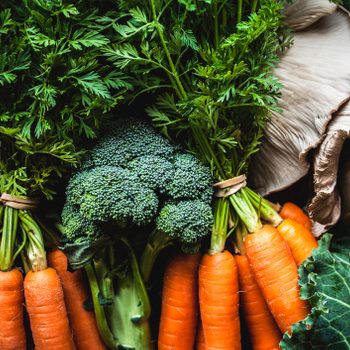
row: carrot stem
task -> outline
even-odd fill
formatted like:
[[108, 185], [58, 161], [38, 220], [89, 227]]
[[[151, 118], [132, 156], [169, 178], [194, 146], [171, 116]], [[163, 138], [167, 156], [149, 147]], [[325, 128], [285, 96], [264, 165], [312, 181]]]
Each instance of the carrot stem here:
[[261, 228], [261, 223], [256, 211], [253, 205], [252, 205], [248, 196], [244, 189], [242, 189], [237, 192], [229, 197], [230, 202], [233, 207], [235, 211], [247, 228], [249, 232], [254, 232]]
[[260, 211], [260, 215], [262, 219], [263, 219], [272, 225], [276, 227], [277, 226], [282, 222], [282, 218], [281, 217], [278, 213], [271, 205], [269, 202], [247, 187], [246, 187], [241, 190], [246, 194], [249, 201], [256, 209]]
[[27, 241], [27, 237], [24, 231], [23, 230], [22, 226], [21, 228], [22, 238], [22, 242], [17, 249], [13, 255], [13, 261], [15, 261], [15, 260], [20, 253], [22, 252], [26, 245]]
[[227, 237], [227, 231], [230, 211], [229, 204], [228, 200], [224, 198], [218, 198], [214, 204], [214, 223], [211, 236], [211, 241], [209, 254], [213, 254], [222, 252], [224, 250]]
[[0, 271], [6, 271], [11, 269], [14, 260], [13, 256], [13, 252], [15, 245], [16, 236], [18, 223], [18, 210], [10, 207], [6, 206], [3, 212], [3, 230], [1, 238], [0, 251]]
[[237, 18], [237, 23], [240, 23], [242, 19], [243, 5], [243, 0], [238, 0]]
[[46, 253], [45, 250], [43, 236], [40, 228], [33, 218], [29, 212], [21, 210], [19, 213], [19, 217], [21, 221], [21, 225], [26, 233], [28, 239], [27, 252], [28, 262], [30, 266], [31, 270], [36, 271], [45, 270], [47, 267]]
[[256, 12], [258, 1], [259, 0], [253, 0], [252, 7], [251, 6], [251, 11], [252, 13]]

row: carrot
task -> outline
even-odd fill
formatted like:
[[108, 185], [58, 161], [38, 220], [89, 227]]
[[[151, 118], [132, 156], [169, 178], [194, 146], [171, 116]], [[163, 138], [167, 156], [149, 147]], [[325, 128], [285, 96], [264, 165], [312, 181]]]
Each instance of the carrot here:
[[318, 247], [317, 241], [310, 231], [303, 226], [303, 225], [292, 219], [285, 219], [277, 228], [280, 234], [290, 247], [293, 256], [298, 267], [305, 259], [311, 255], [313, 249]]
[[64, 294], [64, 298], [68, 314], [69, 321], [73, 331], [74, 343], [78, 349], [95, 350], [101, 350], [106, 348], [99, 334], [95, 317], [94, 312], [87, 311], [84, 307], [84, 302], [90, 298], [89, 288], [84, 278], [83, 271], [79, 270], [72, 272], [67, 271], [68, 265], [67, 257], [65, 255], [61, 250], [55, 250], [47, 254], [48, 261], [48, 265], [56, 270], [61, 281]]
[[241, 308], [247, 325], [250, 336], [251, 343], [254, 350], [268, 350], [279, 349], [279, 342], [282, 337], [281, 333], [271, 313], [259, 288], [249, 264], [247, 257], [244, 255], [236, 255], [235, 259], [238, 266], [239, 283]]
[[23, 278], [21, 272], [15, 268], [9, 271], [0, 271], [0, 350], [26, 350], [26, 336], [23, 321], [23, 304], [24, 300], [23, 289]]
[[262, 229], [253, 234], [249, 234], [245, 240], [245, 250], [251, 267], [260, 288], [270, 310], [282, 332], [290, 331], [293, 324], [305, 318], [309, 312], [309, 306], [307, 302], [300, 299], [299, 292], [297, 267], [289, 247], [279, 233], [277, 229], [269, 225], [264, 225]]
[[47, 268], [39, 271], [29, 271], [24, 280], [24, 290], [27, 310], [29, 315], [32, 333], [36, 350], [74, 350], [75, 348], [72, 335], [69, 326], [62, 288], [60, 280], [55, 270], [51, 268]]
[[238, 277], [237, 267], [235, 260], [231, 253], [226, 250], [220, 253], [211, 254], [205, 254], [201, 261], [199, 269], [199, 293], [200, 311], [202, 322], [205, 342], [208, 349], [232, 350], [241, 349], [239, 310]]
[[181, 254], [171, 259], [165, 271], [162, 296], [162, 306], [159, 333], [158, 342], [158, 350], [164, 350], [168, 349], [177, 350], [192, 350], [194, 346], [198, 315], [198, 267], [200, 259], [200, 254], [189, 255]]
[[284, 219], [292, 219], [298, 222], [304, 226], [304, 227], [310, 231], [312, 230], [312, 223], [309, 217], [305, 214], [303, 210], [295, 204], [290, 202], [286, 202], [283, 206], [279, 214]]
[[196, 349], [197, 350], [207, 350], [207, 346], [206, 346], [204, 337], [202, 323], [200, 319], [197, 332]]

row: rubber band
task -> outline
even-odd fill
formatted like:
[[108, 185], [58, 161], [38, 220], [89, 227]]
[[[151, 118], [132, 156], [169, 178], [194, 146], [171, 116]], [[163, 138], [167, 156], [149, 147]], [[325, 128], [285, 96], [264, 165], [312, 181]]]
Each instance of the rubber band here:
[[236, 177], [219, 182], [213, 185], [213, 187], [217, 190], [213, 193], [215, 197], [223, 198], [232, 195], [237, 192], [241, 189], [245, 187], [247, 184], [245, 175], [241, 175]]
[[11, 195], [3, 192], [0, 198], [0, 202], [2, 205], [21, 210], [32, 210], [37, 208], [39, 200], [32, 198], [24, 198], [16, 196]]

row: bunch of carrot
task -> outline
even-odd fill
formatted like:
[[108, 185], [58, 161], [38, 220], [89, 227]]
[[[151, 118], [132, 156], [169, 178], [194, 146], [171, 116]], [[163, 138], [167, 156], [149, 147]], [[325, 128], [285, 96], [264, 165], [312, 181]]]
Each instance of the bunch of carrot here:
[[[29, 317], [31, 331], [36, 349], [70, 350], [89, 349], [93, 350], [106, 349], [100, 338], [93, 313], [85, 310], [83, 303], [89, 298], [88, 289], [84, 283], [82, 271], [77, 271], [73, 273], [67, 271], [67, 259], [63, 252], [56, 250], [46, 255], [41, 229], [29, 212], [8, 207], [2, 207], [2, 217], [4, 224], [1, 236], [0, 259], [0, 350], [25, 350], [27, 346], [26, 333], [23, 321], [24, 304]], [[24, 279], [20, 270], [14, 266], [16, 258], [21, 253], [26, 273]], [[16, 246], [16, 234], [19, 229], [22, 233], [23, 241]]]
[[264, 225], [257, 232], [246, 235], [240, 253], [235, 255], [226, 250], [219, 254], [206, 254], [201, 257], [197, 255], [190, 256], [180, 255], [171, 260], [165, 271], [163, 290], [162, 309], [158, 343], [158, 350], [190, 350], [195, 348], [199, 350], [211, 349], [232, 350], [241, 348], [239, 309], [248, 329], [253, 349], [278, 349], [283, 332], [290, 332], [293, 324], [305, 318], [309, 312], [309, 304], [299, 298], [298, 273], [297, 268], [311, 253], [318, 244], [311, 231], [311, 221], [303, 211], [293, 203], [286, 203], [279, 213], [283, 220], [276, 228], [270, 225]]

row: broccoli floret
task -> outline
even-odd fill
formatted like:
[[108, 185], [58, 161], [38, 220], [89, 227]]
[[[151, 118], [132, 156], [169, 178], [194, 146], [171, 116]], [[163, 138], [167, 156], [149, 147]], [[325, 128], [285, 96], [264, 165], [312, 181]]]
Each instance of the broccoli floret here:
[[199, 200], [184, 200], [186, 201], [172, 202], [165, 205], [160, 212], [156, 221], [156, 230], [163, 233], [172, 240], [176, 239], [179, 244], [187, 251], [190, 248], [192, 254], [198, 250], [200, 241], [208, 234], [213, 224], [213, 216], [211, 207], [209, 204]]
[[141, 182], [151, 189], [158, 190], [162, 193], [164, 193], [171, 182], [174, 175], [174, 167], [173, 163], [167, 160], [166, 158], [157, 156], [150, 155], [137, 158], [132, 161], [128, 164], [128, 169], [133, 173], [137, 175]]
[[101, 138], [95, 147], [89, 151], [85, 160], [76, 174], [72, 176], [67, 187], [66, 202], [62, 214], [65, 236], [71, 241], [65, 245], [73, 259], [74, 266], [86, 266], [90, 282], [99, 292], [94, 294], [112, 301], [105, 314], [99, 300], [94, 300], [94, 306], [101, 311], [100, 317], [105, 317], [103, 325], [111, 325], [109, 341], [113, 348], [121, 347], [130, 348], [130, 334], [143, 325], [147, 326], [150, 308], [147, 293], [144, 284], [148, 280], [155, 261], [162, 249], [173, 243], [179, 245], [183, 251], [191, 253], [198, 251], [201, 241], [209, 232], [213, 222], [213, 217], [211, 209], [212, 179], [209, 170], [192, 155], [184, 153], [180, 148], [172, 145], [147, 124], [133, 120], [119, 123], [117, 127]]
[[212, 183], [212, 179], [210, 171], [207, 167], [191, 154], [185, 153], [181, 154], [177, 154], [174, 159], [174, 166], [175, 170], [172, 179], [167, 188], [167, 191], [172, 199], [199, 199], [205, 202], [210, 202], [213, 194]]
[[70, 179], [66, 189], [66, 201], [67, 203], [79, 205], [81, 201], [81, 197], [85, 194], [84, 184], [88, 175], [88, 172], [84, 171], [80, 171], [76, 173], [70, 178]]
[[127, 167], [130, 161], [145, 156], [155, 156], [166, 159], [171, 159], [175, 150], [168, 140], [159, 135], [155, 130], [145, 123], [134, 119], [130, 119], [119, 123], [116, 127], [100, 140], [90, 152], [86, 162], [83, 166], [87, 167], [107, 165], [114, 166]]
[[[77, 199], [79, 194], [79, 203], [80, 213], [84, 218], [93, 222], [107, 222], [112, 220], [121, 226], [128, 224], [145, 225], [150, 223], [157, 212], [158, 208], [158, 200], [157, 196], [153, 190], [144, 186], [140, 182], [137, 176], [128, 170], [119, 167], [109, 166], [100, 166], [86, 171], [77, 176], [83, 180], [78, 186], [72, 188], [72, 193], [76, 188], [80, 191], [72, 196]], [[74, 179], [75, 184], [78, 179]], [[73, 194], [68, 194], [68, 198]]]
[[70, 241], [74, 242], [79, 243], [83, 241], [91, 241], [98, 237], [102, 234], [101, 230], [97, 225], [80, 214], [79, 209], [80, 208], [68, 202], [66, 202], [63, 208], [62, 213], [62, 223], [64, 227], [64, 234]]
[[209, 202], [204, 202], [196, 199], [194, 200], [172, 201], [165, 204], [161, 210], [156, 220], [156, 226], [154, 231], [150, 236], [146, 247], [141, 258], [140, 267], [145, 281], [148, 281], [157, 257], [163, 249], [174, 243], [179, 244], [183, 252], [190, 254], [196, 253], [200, 249], [201, 240], [209, 233], [213, 223], [213, 216], [211, 207]]

